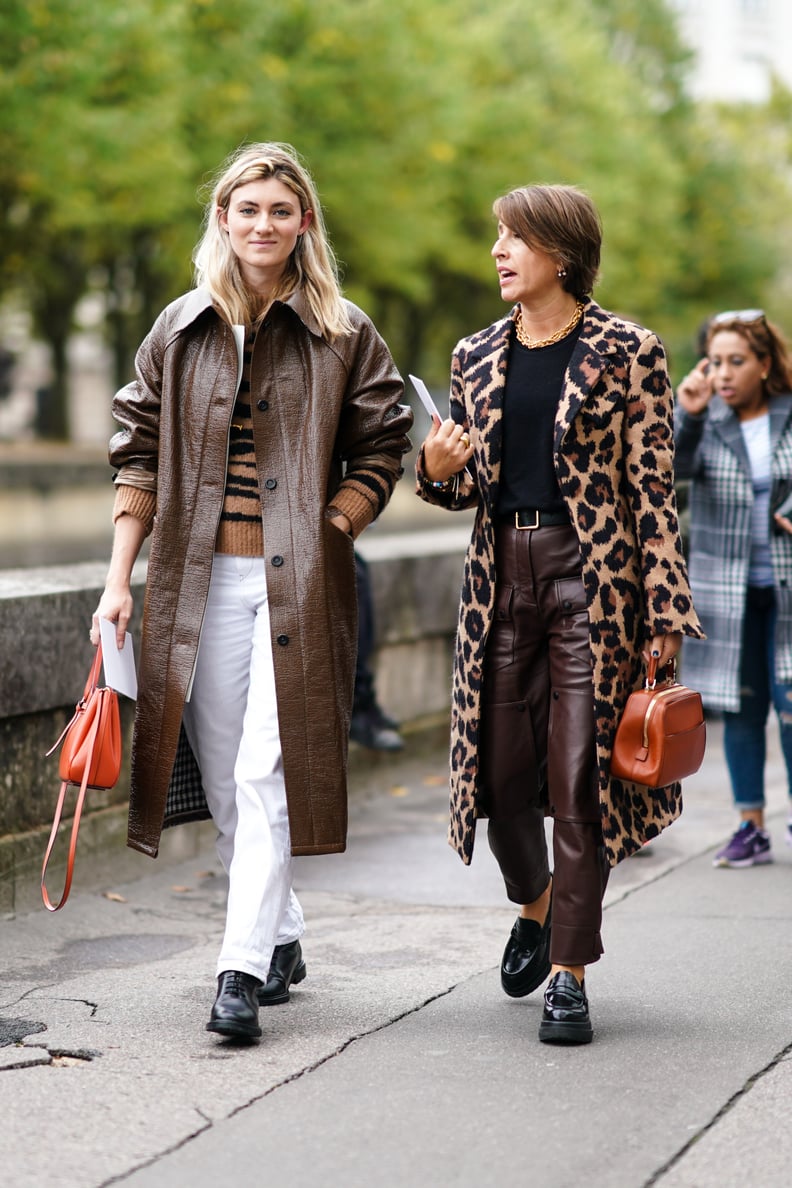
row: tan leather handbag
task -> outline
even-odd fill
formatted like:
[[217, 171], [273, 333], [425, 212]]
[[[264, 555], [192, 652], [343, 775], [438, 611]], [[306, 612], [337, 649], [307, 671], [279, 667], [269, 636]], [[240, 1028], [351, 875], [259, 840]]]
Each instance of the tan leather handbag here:
[[665, 668], [665, 680], [657, 684], [657, 657], [651, 657], [644, 688], [633, 692], [628, 698], [615, 736], [611, 761], [611, 775], [652, 788], [665, 786], [685, 778], [698, 770], [703, 760], [706, 742], [706, 729], [701, 695], [675, 680], [675, 662], [671, 661]]
[[[102, 649], [99, 643], [81, 700], [76, 705], [74, 715], [52, 748], [47, 753], [48, 757], [62, 744], [59, 765], [61, 785], [50, 835], [42, 867], [41, 886], [43, 902], [48, 910], [56, 911], [65, 904], [71, 887], [79, 826], [87, 788], [108, 789], [114, 786], [120, 776], [121, 758], [121, 733], [118, 694], [108, 687], [97, 687], [102, 663]], [[53, 904], [46, 889], [45, 876], [58, 833], [68, 790], [72, 784], [79, 787], [72, 824], [64, 889], [60, 900]]]

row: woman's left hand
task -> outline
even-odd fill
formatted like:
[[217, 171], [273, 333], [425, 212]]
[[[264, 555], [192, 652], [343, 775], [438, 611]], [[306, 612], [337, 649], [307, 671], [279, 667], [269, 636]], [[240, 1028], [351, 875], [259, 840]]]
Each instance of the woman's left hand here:
[[792, 520], [786, 516], [776, 513], [774, 516], [774, 520], [776, 524], [780, 529], [788, 534], [792, 534]]
[[352, 537], [352, 526], [351, 522], [345, 514], [341, 513], [337, 513], [329, 517], [333, 526], [347, 535]]
[[684, 635], [680, 632], [663, 635], [658, 635], [652, 638], [649, 648], [642, 651], [643, 658], [647, 664], [653, 655], [657, 657], [657, 666], [660, 671], [678, 654]]

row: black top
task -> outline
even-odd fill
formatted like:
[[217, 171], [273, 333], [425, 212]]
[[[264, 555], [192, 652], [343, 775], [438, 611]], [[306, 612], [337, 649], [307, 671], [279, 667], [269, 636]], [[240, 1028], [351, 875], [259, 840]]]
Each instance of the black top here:
[[565, 507], [558, 485], [553, 460], [554, 422], [565, 373], [581, 329], [581, 321], [560, 341], [545, 347], [525, 348], [513, 334], [509, 357], [504, 397], [501, 476], [497, 508], [499, 515], [508, 516], [519, 509], [538, 509], [544, 511], [563, 511]]

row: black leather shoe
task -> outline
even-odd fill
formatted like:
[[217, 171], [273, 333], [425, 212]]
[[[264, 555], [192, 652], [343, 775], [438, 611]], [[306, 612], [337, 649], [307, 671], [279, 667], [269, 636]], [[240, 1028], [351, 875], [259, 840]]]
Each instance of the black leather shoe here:
[[543, 1014], [539, 1029], [539, 1038], [542, 1042], [560, 1044], [586, 1044], [591, 1042], [593, 1034], [584, 982], [580, 984], [572, 973], [560, 970], [550, 981], [545, 993]]
[[260, 979], [240, 971], [225, 971], [218, 976], [218, 993], [205, 1029], [230, 1038], [243, 1039], [252, 1039], [260, 1037], [262, 1033], [259, 1024], [259, 1010], [256, 995], [257, 991], [262, 985]]
[[307, 972], [305, 963], [302, 957], [300, 942], [297, 940], [288, 944], [275, 946], [266, 983], [260, 987], [257, 994], [259, 1005], [274, 1005], [288, 1002], [290, 997], [289, 987], [293, 984], [298, 984], [304, 980]]
[[513, 927], [505, 948], [501, 965], [501, 985], [506, 994], [512, 997], [523, 997], [537, 988], [547, 977], [551, 968], [549, 953], [550, 947], [552, 899], [544, 924], [518, 917]]
[[393, 721], [385, 716], [377, 707], [373, 711], [353, 712], [350, 725], [350, 738], [360, 745], [369, 749], [394, 752], [403, 750], [404, 742]]

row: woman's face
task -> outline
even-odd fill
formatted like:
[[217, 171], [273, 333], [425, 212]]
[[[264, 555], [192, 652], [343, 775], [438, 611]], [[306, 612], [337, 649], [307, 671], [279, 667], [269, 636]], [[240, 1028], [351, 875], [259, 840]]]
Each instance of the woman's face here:
[[499, 276], [501, 297], [510, 303], [519, 302], [529, 308], [564, 290], [558, 276], [559, 262], [545, 251], [529, 247], [521, 237], [504, 223], [498, 222], [498, 237], [491, 251]]
[[709, 374], [715, 393], [734, 410], [740, 419], [748, 419], [761, 414], [766, 406], [767, 399], [762, 382], [768, 368], [768, 359], [757, 356], [743, 336], [735, 330], [724, 330], [716, 333], [711, 339], [708, 352], [709, 362]]
[[279, 179], [272, 177], [243, 184], [232, 192], [227, 211], [221, 208], [218, 212], [220, 225], [228, 232], [231, 249], [237, 257], [243, 278], [254, 292], [269, 293], [280, 279], [299, 237], [310, 226], [312, 211], [302, 212], [297, 195]]

